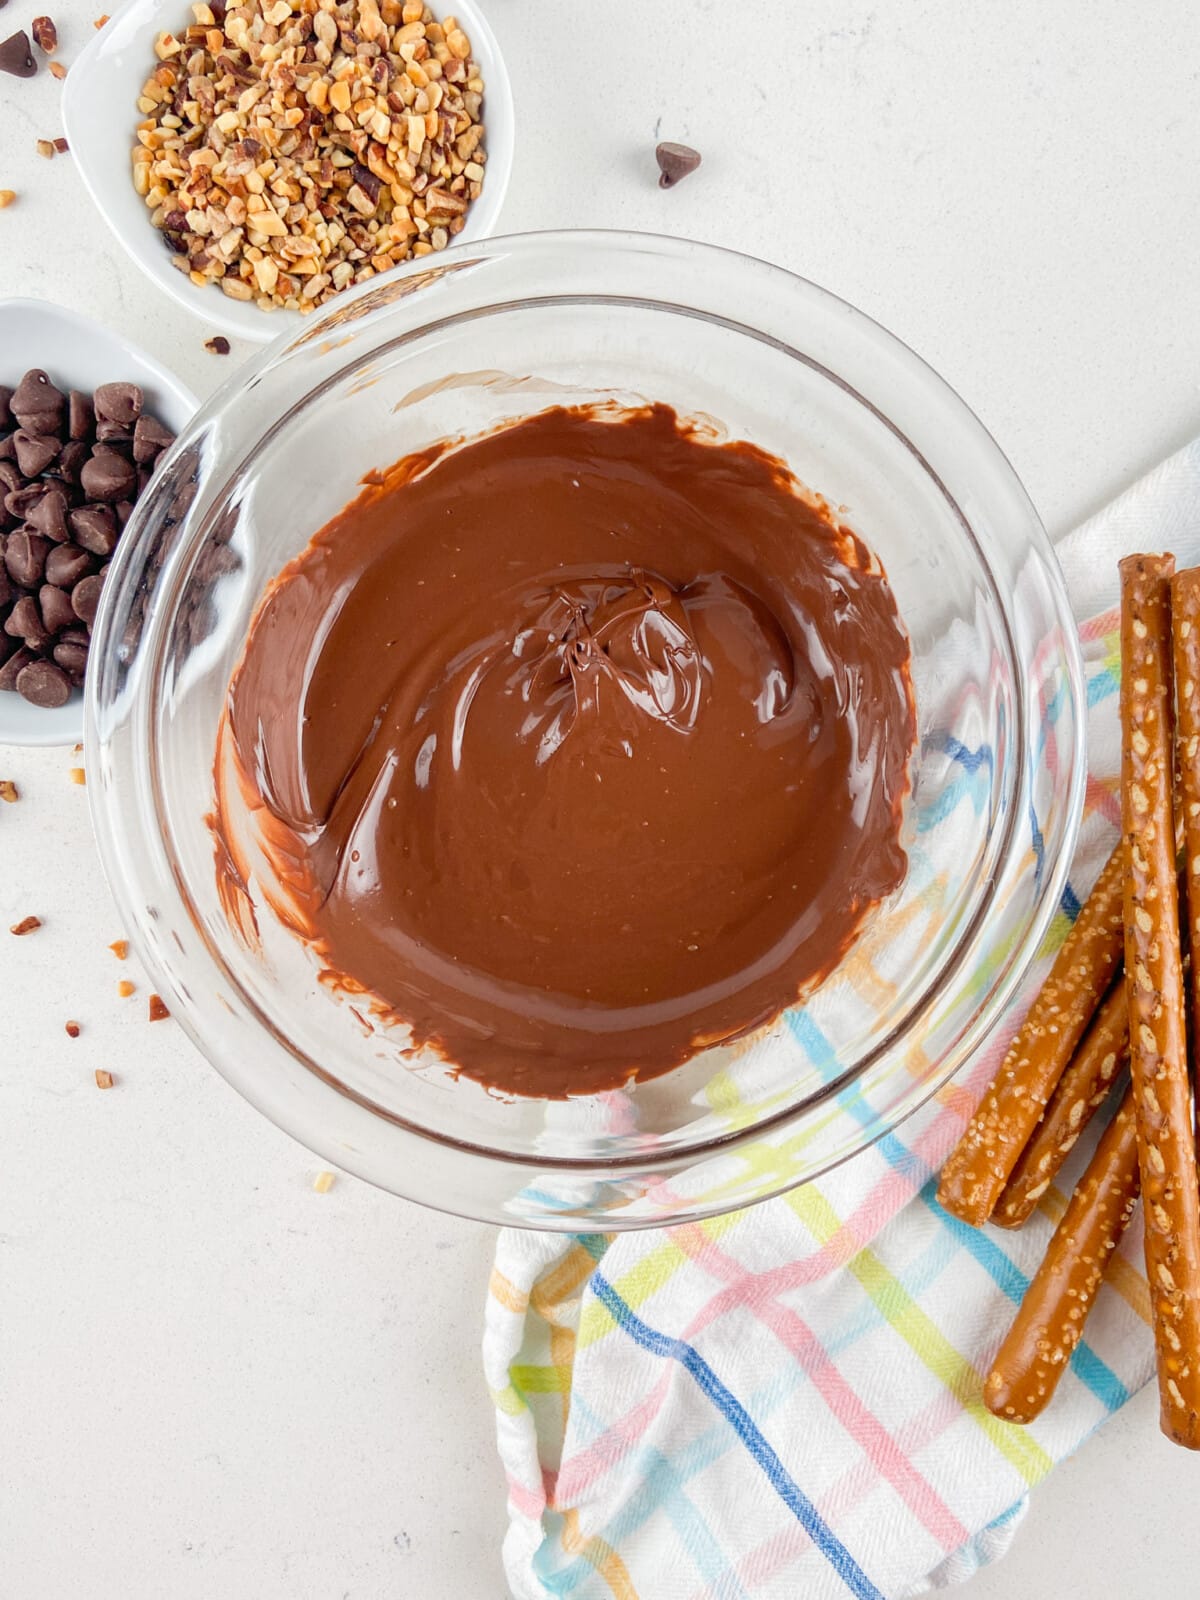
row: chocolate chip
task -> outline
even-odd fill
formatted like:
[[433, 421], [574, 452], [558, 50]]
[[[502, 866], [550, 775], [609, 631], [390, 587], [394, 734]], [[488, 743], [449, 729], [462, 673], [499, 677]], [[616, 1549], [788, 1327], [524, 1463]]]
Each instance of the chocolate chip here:
[[87, 552], [73, 544], [64, 544], [51, 547], [46, 560], [44, 576], [47, 582], [63, 589], [69, 589], [82, 578], [90, 574], [95, 566], [94, 560]]
[[74, 626], [63, 630], [59, 639], [59, 643], [66, 644], [78, 644], [88, 648], [90, 641], [90, 636], [87, 627], [77, 621]]
[[96, 423], [96, 435], [97, 441], [112, 445], [126, 445], [132, 443], [132, 432], [128, 426], [108, 419], [102, 419]]
[[90, 627], [95, 619], [103, 585], [103, 573], [82, 578], [76, 585], [71, 595], [72, 603], [76, 616]]
[[0, 494], [6, 495], [23, 487], [25, 482], [15, 461], [0, 460], [0, 483], [3, 487]]
[[68, 404], [68, 425], [70, 440], [75, 441], [85, 440], [90, 436], [95, 420], [94, 408], [91, 397], [82, 391], [72, 390], [69, 395]]
[[686, 145], [670, 142], [660, 142], [656, 148], [656, 158], [660, 171], [659, 185], [664, 189], [672, 187], [696, 170], [701, 163], [701, 156], [696, 150]]
[[71, 694], [71, 681], [61, 667], [50, 661], [33, 661], [18, 674], [16, 681], [16, 687], [19, 693], [32, 704], [45, 709], [55, 709], [65, 704]]
[[140, 464], [145, 464], [153, 460], [158, 453], [172, 444], [175, 436], [152, 416], [144, 413], [137, 419], [133, 433], [133, 459]]
[[13, 427], [13, 422], [10, 404], [13, 393], [13, 389], [9, 386], [0, 384], [0, 431]]
[[25, 667], [37, 659], [34, 652], [21, 645], [0, 668], [0, 691], [12, 691], [16, 689], [18, 676]]
[[97, 418], [127, 426], [132, 426], [143, 411], [144, 395], [140, 386], [127, 382], [114, 382], [102, 385], [94, 391], [93, 402]]
[[45, 538], [22, 529], [8, 536], [5, 549], [5, 562], [9, 575], [14, 582], [25, 588], [32, 588], [42, 581], [50, 545]]
[[134, 504], [130, 501], [124, 500], [119, 502], [116, 507], [116, 511], [119, 527], [123, 530], [131, 517], [134, 509]]
[[28, 35], [21, 29], [0, 44], [0, 70], [16, 77], [23, 78], [33, 77], [37, 70], [37, 65], [32, 53]]
[[4, 500], [5, 509], [16, 519], [23, 520], [47, 492], [46, 486], [38, 481], [6, 494]]
[[60, 640], [53, 648], [53, 658], [57, 664], [70, 674], [82, 675], [85, 671], [88, 658], [88, 647], [86, 643]]
[[51, 634], [57, 634], [63, 629], [73, 624], [76, 620], [70, 597], [64, 590], [46, 582], [39, 591], [38, 600], [43, 624]]
[[118, 532], [116, 517], [111, 507], [104, 505], [90, 505], [72, 511], [69, 518], [71, 530], [76, 543], [84, 550], [100, 556], [109, 556], [117, 544]]
[[67, 514], [67, 496], [61, 488], [50, 487], [26, 515], [29, 526], [56, 543], [62, 543], [68, 539]]
[[24, 594], [14, 604], [4, 624], [4, 629], [11, 637], [22, 639], [29, 648], [40, 651], [49, 641], [50, 635], [43, 623], [36, 600], [32, 595]]
[[84, 462], [88, 459], [90, 452], [88, 443], [83, 440], [75, 440], [64, 446], [53, 469], [54, 474], [73, 484], [78, 482]]
[[96, 451], [84, 465], [80, 477], [81, 486], [89, 499], [113, 502], [126, 498], [136, 487], [136, 472], [132, 464], [112, 451]]
[[50, 380], [43, 369], [30, 369], [22, 378], [11, 398], [10, 404], [13, 415], [22, 427], [35, 431], [29, 419], [50, 413], [61, 419], [66, 403], [66, 397]]
[[0, 609], [9, 606], [14, 599], [16, 591], [4, 564], [0, 562]]
[[34, 435], [22, 428], [15, 433], [14, 440], [17, 463], [22, 473], [28, 478], [38, 477], [60, 453], [60, 442], [56, 437], [44, 435]]
[[15, 461], [15, 446], [13, 442], [13, 438], [10, 433], [0, 440], [0, 461], [12, 460]]

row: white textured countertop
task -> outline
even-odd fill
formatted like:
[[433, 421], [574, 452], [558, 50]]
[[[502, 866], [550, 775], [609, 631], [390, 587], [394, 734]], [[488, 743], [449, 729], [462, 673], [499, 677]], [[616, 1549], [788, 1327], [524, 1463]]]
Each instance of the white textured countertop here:
[[[71, 753], [0, 750], [0, 776], [17, 780], [23, 800], [0, 811], [0, 1593], [7, 1600], [242, 1600], [502, 1600], [503, 1492], [477, 1354], [491, 1231], [402, 1204], [345, 1177], [325, 1196], [311, 1190], [318, 1164], [236, 1097], [167, 1023], [145, 1022], [146, 985], [105, 948], [121, 931], [101, 881]], [[673, 231], [738, 246], [791, 267], [844, 295], [906, 339], [962, 392], [1011, 457], [1055, 535], [1200, 429], [1200, 20], [1191, 1], [1060, 0], [1059, 5], [764, 0], [745, 8], [704, 0], [490, 0], [486, 8], [510, 62], [518, 113], [517, 161], [505, 230], [588, 224]], [[959, 1591], [972, 1600], [1148, 1600], [1200, 1565], [1199, 1465], [1158, 1439], [1153, 1396], [1145, 1392], [1043, 1488], [1009, 1558]], [[33, 141], [58, 134], [58, 86], [44, 69], [31, 83], [0, 77], [0, 184], [20, 197], [0, 218], [0, 294], [39, 294], [91, 312], [140, 342], [205, 394], [238, 360], [205, 354], [206, 329], [145, 286], [85, 199], [69, 158], [39, 159]], [[657, 189], [651, 151], [657, 129], [703, 150], [703, 170], [671, 194]], [[78, 55], [103, 0], [59, 0], [60, 60]], [[0, 33], [30, 24], [34, 0], [11, 0]], [[21, 942], [2, 930], [30, 911], [46, 926]], [[112, 1092], [93, 1087], [95, 1066], [116, 1074]], [[119, 976], [139, 982], [137, 997], [118, 999]]]

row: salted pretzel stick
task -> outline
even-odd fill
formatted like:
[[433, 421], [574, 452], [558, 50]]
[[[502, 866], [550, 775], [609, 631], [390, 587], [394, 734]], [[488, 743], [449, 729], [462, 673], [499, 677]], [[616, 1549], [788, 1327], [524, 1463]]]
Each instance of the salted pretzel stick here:
[[1045, 1255], [1026, 1292], [1010, 1330], [997, 1353], [984, 1386], [984, 1403], [998, 1418], [1023, 1423], [1034, 1421], [1051, 1397], [1080, 1338], [1106, 1266], [1133, 1213], [1139, 1189], [1136, 1118], [1130, 1089], [1102, 1138], [1050, 1242]]
[[1051, 971], [966, 1130], [942, 1170], [937, 1199], [944, 1208], [964, 1221], [980, 1227], [988, 1218], [1095, 1011], [1115, 976], [1121, 958], [1123, 854], [1119, 846], [1106, 864], [1058, 954]]
[[1128, 1061], [1128, 1009], [1123, 980], [1119, 980], [1104, 1002], [1048, 1103], [1042, 1120], [1018, 1161], [990, 1219], [1001, 1227], [1018, 1228], [1029, 1218], [1085, 1128], [1107, 1098], [1114, 1081]]
[[1185, 901], [1192, 955], [1189, 987], [1191, 1004], [1193, 1049], [1200, 1049], [1200, 567], [1176, 573], [1171, 581], [1171, 605], [1177, 714], [1176, 748], [1181, 817], [1177, 818], [1177, 829], [1182, 823]]
[[1145, 1260], [1153, 1308], [1162, 1429], [1172, 1440], [1200, 1449], [1200, 1207], [1187, 1061], [1173, 809], [1172, 686], [1170, 587], [1174, 557], [1134, 555], [1120, 562], [1122, 602], [1121, 633], [1122, 816], [1127, 858], [1125, 885], [1125, 973], [1129, 1012], [1132, 1087], [1137, 1115], [1140, 1170], [1145, 1212]]

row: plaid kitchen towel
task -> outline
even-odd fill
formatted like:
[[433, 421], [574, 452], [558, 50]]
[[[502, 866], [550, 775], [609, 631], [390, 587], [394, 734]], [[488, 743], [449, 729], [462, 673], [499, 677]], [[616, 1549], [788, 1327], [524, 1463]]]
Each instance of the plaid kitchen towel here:
[[1089, 777], [1085, 821], [1063, 904], [1018, 1004], [987, 1046], [917, 1114], [863, 1155], [821, 1181], [749, 1210], [694, 1224], [617, 1237], [501, 1233], [487, 1307], [483, 1355], [508, 1479], [510, 1524], [503, 1557], [518, 1600], [571, 1595], [577, 1600], [897, 1600], [960, 1581], [1007, 1548], [1033, 1486], [1151, 1376], [1153, 1354], [1137, 1220], [1112, 1263], [1085, 1335], [1049, 1411], [1029, 1429], [996, 1421], [981, 1404], [981, 1381], [1094, 1140], [1088, 1140], [1022, 1233], [967, 1229], [936, 1205], [936, 1176], [1115, 838], [1119, 824], [1117, 706], [1119, 666], [1116, 559], [1132, 549], [1174, 549], [1181, 565], [1200, 561], [1200, 440], [1177, 454], [1058, 545], [1080, 626], [1087, 673]]

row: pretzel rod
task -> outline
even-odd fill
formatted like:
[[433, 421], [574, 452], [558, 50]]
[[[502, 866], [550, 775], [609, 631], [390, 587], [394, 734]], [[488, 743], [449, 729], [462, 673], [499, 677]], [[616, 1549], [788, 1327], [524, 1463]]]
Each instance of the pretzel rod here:
[[1119, 846], [1106, 864], [1065, 941], [1046, 980], [966, 1130], [942, 1170], [937, 1199], [945, 1209], [966, 1222], [980, 1227], [991, 1213], [1095, 1011], [1114, 978], [1122, 953], [1122, 904], [1123, 854]]
[[1200, 568], [1176, 573], [1171, 582], [1171, 604], [1177, 713], [1176, 750], [1181, 815], [1176, 824], [1182, 824], [1185, 900], [1192, 960], [1189, 978], [1193, 1047], [1200, 1041], [1200, 895]]
[[1120, 562], [1122, 602], [1121, 633], [1122, 814], [1127, 861], [1125, 881], [1125, 976], [1129, 1010], [1131, 1073], [1138, 1128], [1139, 1159], [1145, 1212], [1145, 1257], [1154, 1319], [1162, 1431], [1189, 1448], [1200, 1448], [1200, 1207], [1187, 1061], [1173, 809], [1172, 688], [1170, 577], [1175, 567], [1173, 557], [1134, 555]]
[[1045, 1255], [1026, 1292], [1013, 1323], [998, 1351], [984, 1386], [984, 1404], [1000, 1419], [1022, 1423], [1033, 1422], [1051, 1398], [1080, 1338], [1106, 1266], [1133, 1213], [1139, 1189], [1137, 1122], [1130, 1088], [1102, 1138], [1050, 1242]]
[[1128, 1061], [1128, 1006], [1122, 978], [1108, 995], [1048, 1103], [1045, 1114], [1015, 1166], [990, 1220], [1002, 1227], [1018, 1228], [1027, 1220], [1064, 1163], [1083, 1130], [1106, 1099], [1114, 1081]]

